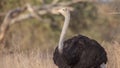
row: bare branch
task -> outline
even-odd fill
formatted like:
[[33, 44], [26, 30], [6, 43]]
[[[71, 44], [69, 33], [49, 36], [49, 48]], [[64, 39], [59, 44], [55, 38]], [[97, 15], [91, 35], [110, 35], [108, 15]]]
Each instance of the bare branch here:
[[107, 14], [117, 15], [120, 14], [120, 12], [112, 12], [110, 13]]
[[6, 32], [8, 29], [12, 19], [17, 16], [26, 9], [25, 7], [23, 8], [19, 8], [12, 10], [7, 13], [3, 22], [1, 25], [0, 30], [0, 41], [2, 41]]
[[40, 0], [40, 1], [42, 4], [43, 6], [45, 3], [45, 1], [44, 0]]
[[53, 0], [52, 4], [57, 4], [59, 1], [60, 0]]
[[[49, 13], [53, 14], [57, 14], [56, 11], [56, 9], [60, 9], [58, 8], [65, 6], [69, 8], [69, 9], [73, 9], [74, 8], [70, 7], [70, 5], [81, 2], [84, 2], [81, 0], [74, 0], [67, 2], [63, 2], [57, 3], [60, 1], [58, 0], [52, 0], [54, 1], [50, 4], [48, 4], [44, 5], [46, 4], [39, 6], [32, 6], [29, 4], [28, 4], [25, 6], [21, 8], [17, 8], [12, 10], [7, 13], [5, 17], [3, 22], [0, 27], [0, 40], [1, 42], [4, 38], [5, 34], [7, 31], [10, 25], [23, 20], [31, 18], [37, 18], [38, 20], [42, 20], [40, 16], [40, 15], [44, 15]], [[29, 11], [31, 13], [24, 13], [25, 11]]]
[[40, 20], [42, 20], [40, 16], [38, 14], [32, 7], [30, 4], [27, 4], [27, 8], [28, 10], [32, 15], [33, 16], [37, 19]]

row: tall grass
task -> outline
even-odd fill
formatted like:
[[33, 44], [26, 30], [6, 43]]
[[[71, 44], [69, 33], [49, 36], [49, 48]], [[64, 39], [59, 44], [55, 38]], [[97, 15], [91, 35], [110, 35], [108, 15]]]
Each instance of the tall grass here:
[[112, 44], [108, 43], [104, 44], [104, 46], [106, 50], [108, 55], [108, 59], [107, 68], [120, 68], [120, 44], [117, 42], [113, 42], [115, 43], [110, 43]]
[[56, 68], [56, 67], [53, 62], [52, 60], [52, 56], [51, 55], [47, 53], [43, 54], [39, 53], [35, 53], [27, 54], [23, 53], [17, 54], [19, 53], [13, 53], [15, 54], [10, 54], [2, 55], [0, 58], [0, 60], [3, 60], [1, 61], [0, 62], [0, 68]]
[[[30, 53], [17, 53], [1, 54], [0, 57], [0, 68], [57, 68], [57, 67], [53, 62], [52, 58], [52, 54], [48, 53], [49, 52], [45, 53], [40, 53], [39, 51], [37, 52], [33, 51]], [[112, 42], [111, 44], [107, 43], [103, 43], [103, 45], [105, 49], [106, 50], [108, 55], [108, 59], [107, 68], [120, 68], [120, 58], [119, 60], [120, 56], [120, 45], [116, 42], [113, 44]]]

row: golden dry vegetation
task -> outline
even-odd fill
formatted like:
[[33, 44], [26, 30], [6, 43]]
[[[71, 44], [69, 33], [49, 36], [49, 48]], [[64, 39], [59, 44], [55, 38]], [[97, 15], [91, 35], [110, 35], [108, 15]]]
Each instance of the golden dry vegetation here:
[[[0, 61], [1, 59], [0, 63], [0, 67], [5, 68], [57, 68], [57, 67], [54, 63], [52, 59], [52, 54], [46, 51], [47, 52], [42, 53], [39, 51], [32, 51], [29, 53], [11, 53], [7, 54], [7, 53], [0, 56]], [[108, 59], [107, 68], [120, 68], [120, 58], [119, 60], [120, 54], [120, 44], [116, 42], [112, 43], [107, 43], [103, 42], [103, 44], [102, 42], [103, 46], [106, 50], [108, 55]]]
[[[0, 43], [0, 68], [57, 68], [52, 59], [52, 56], [54, 49], [57, 45], [59, 38], [60, 33], [62, 28], [63, 17], [61, 16], [49, 14], [47, 14], [41, 16], [43, 20], [41, 21], [36, 20], [38, 19], [28, 19], [12, 25], [9, 27], [8, 32], [7, 32], [5, 37], [4, 42], [5, 45], [3, 47]], [[108, 56], [108, 59], [107, 68], [120, 68], [120, 22], [120, 15], [118, 14], [110, 14], [113, 12], [120, 11], [118, 6], [120, 6], [119, 3], [120, 2], [103, 3], [104, 4], [100, 3], [95, 4], [91, 2], [80, 2], [82, 3], [72, 5], [75, 9], [75, 11], [72, 11], [71, 14], [71, 20], [70, 24], [66, 37], [66, 39], [77, 34], [82, 34], [98, 41], [104, 47], [107, 52]], [[0, 23], [1, 25], [3, 21], [6, 13], [12, 9], [19, 7], [21, 7], [27, 3], [29, 3], [33, 5], [41, 5], [41, 0], [0, 0]], [[52, 0], [45, 0], [45, 4], [48, 4], [52, 2]], [[69, 0], [60, 0], [60, 2], [63, 1], [71, 1]], [[116, 8], [117, 6], [117, 10]]]

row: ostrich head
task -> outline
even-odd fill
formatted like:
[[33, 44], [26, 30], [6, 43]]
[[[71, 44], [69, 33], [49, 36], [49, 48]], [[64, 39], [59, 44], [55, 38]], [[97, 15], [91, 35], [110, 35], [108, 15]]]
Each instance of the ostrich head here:
[[69, 15], [69, 13], [70, 13], [68, 8], [64, 7], [65, 8], [61, 8], [57, 11], [60, 13], [65, 17]]
[[63, 48], [64, 44], [63, 45], [65, 34], [66, 34], [69, 23], [70, 19], [70, 13], [68, 9], [66, 8], [62, 8], [57, 11], [62, 14], [65, 18], [64, 24], [62, 30], [59, 41], [58, 49], [61, 54], [63, 52]]

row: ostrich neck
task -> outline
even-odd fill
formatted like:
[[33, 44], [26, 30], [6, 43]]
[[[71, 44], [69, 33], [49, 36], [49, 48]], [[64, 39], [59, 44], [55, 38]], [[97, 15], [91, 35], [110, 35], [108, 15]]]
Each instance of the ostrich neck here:
[[65, 17], [64, 15], [65, 19], [64, 24], [62, 30], [59, 41], [58, 49], [61, 54], [63, 50], [63, 47], [64, 43], [63, 45], [65, 34], [66, 34], [69, 23], [70, 19], [70, 13], [68, 13]]

